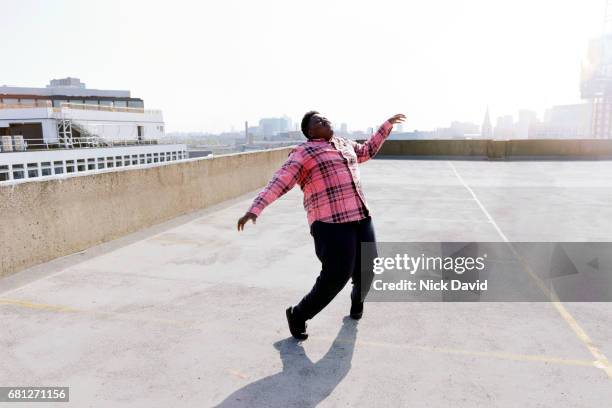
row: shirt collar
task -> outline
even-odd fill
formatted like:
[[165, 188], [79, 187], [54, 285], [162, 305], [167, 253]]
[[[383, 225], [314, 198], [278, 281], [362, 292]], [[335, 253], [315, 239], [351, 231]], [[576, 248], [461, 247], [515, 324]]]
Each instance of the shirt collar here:
[[323, 138], [309, 139], [309, 142], [324, 143], [332, 143], [335, 139], [335, 135], [332, 135], [332, 136], [329, 141], [329, 142], [325, 139]]

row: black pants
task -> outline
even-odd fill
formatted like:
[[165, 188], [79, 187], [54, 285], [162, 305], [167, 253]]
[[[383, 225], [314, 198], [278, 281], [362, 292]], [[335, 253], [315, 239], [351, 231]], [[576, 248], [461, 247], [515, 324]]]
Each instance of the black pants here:
[[[330, 303], [333, 298], [343, 289], [350, 277], [353, 285], [351, 296], [351, 301], [363, 301], [373, 280], [372, 261], [377, 255], [376, 244], [369, 245], [363, 254], [364, 261], [362, 266], [362, 257], [361, 242], [375, 242], [375, 234], [371, 215], [361, 220], [343, 223], [327, 223], [316, 220], [311, 226], [311, 234], [314, 239], [316, 254], [322, 264], [322, 269], [312, 289], [299, 303], [294, 309], [296, 314], [306, 320], [311, 319]], [[364, 280], [362, 283], [362, 268], [363, 273]]]

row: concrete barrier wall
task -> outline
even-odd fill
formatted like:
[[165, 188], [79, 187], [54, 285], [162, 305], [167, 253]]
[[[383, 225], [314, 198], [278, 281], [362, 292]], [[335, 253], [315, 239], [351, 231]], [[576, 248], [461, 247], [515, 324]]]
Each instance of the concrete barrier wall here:
[[378, 155], [422, 156], [486, 156], [487, 146], [487, 140], [387, 140], [383, 145]]
[[612, 158], [612, 140], [595, 139], [567, 140], [537, 139], [526, 139], [524, 140], [387, 140], [383, 145], [377, 156], [403, 156], [424, 157], [458, 157], [496, 159], [547, 158], [580, 158], [587, 159]]
[[287, 158], [291, 147], [270, 150], [227, 155], [211, 158], [194, 159], [183, 162], [145, 168], [114, 171], [91, 175], [22, 183], [0, 187], [0, 277], [55, 258], [80, 251], [92, 246], [193, 211], [199, 210], [265, 186], [273, 174]]
[[[263, 187], [286, 159], [291, 147], [270, 150], [227, 155], [193, 160], [153, 167], [133, 169], [44, 181], [36, 181], [0, 187], [0, 277], [30, 266], [85, 249], [152, 225], [213, 205]], [[387, 140], [377, 156], [438, 157], [458, 157], [496, 159], [551, 157], [612, 158], [612, 140], [515, 140], [505, 141], [483, 140]]]

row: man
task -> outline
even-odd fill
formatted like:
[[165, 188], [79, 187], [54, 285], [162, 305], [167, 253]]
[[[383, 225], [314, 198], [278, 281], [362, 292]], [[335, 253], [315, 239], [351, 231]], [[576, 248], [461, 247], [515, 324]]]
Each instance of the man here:
[[[287, 309], [286, 314], [291, 334], [297, 339], [304, 340], [308, 337], [306, 321], [312, 318], [330, 303], [352, 277], [352, 284], [350, 317], [360, 319], [363, 313], [363, 301], [370, 286], [373, 275], [370, 268], [365, 269], [366, 281], [361, 282], [361, 242], [375, 242], [375, 234], [368, 205], [361, 187], [358, 165], [374, 157], [390, 133], [394, 124], [405, 121], [405, 115], [398, 114], [385, 121], [375, 133], [363, 144], [348, 139], [335, 136], [330, 121], [315, 110], [304, 114], [301, 125], [302, 131], [308, 140], [292, 149], [286, 161], [275, 174], [267, 185], [257, 196], [244, 216], [239, 219], [237, 229], [242, 231], [247, 221], [252, 219], [253, 225], [264, 208], [299, 184], [304, 194], [303, 203], [314, 241], [316, 254], [322, 264], [322, 269], [311, 291], [296, 305]], [[375, 246], [366, 256], [367, 260], [377, 256]]]

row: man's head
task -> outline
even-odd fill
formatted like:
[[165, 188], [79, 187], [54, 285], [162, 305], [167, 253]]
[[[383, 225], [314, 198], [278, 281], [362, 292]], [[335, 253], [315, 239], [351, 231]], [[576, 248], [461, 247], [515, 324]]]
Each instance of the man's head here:
[[304, 116], [302, 120], [301, 127], [303, 134], [309, 139], [314, 139], [321, 138], [327, 140], [331, 139], [333, 135], [333, 130], [331, 126], [331, 122], [326, 118], [316, 111], [308, 111]]

